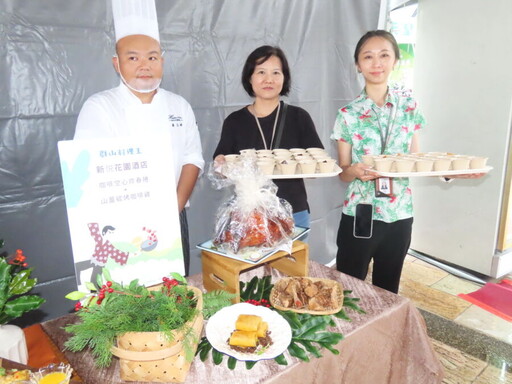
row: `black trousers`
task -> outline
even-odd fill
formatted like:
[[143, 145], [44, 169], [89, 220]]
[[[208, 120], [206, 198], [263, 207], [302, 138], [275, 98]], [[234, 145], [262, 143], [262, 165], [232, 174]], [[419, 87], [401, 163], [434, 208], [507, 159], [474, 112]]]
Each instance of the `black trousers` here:
[[182, 245], [184, 261], [185, 269], [185, 276], [189, 276], [190, 260], [190, 248], [189, 237], [188, 224], [186, 212], [185, 208], [180, 212], [179, 219], [180, 217], [181, 237]]
[[372, 237], [368, 239], [354, 238], [353, 233], [354, 216], [342, 214], [337, 237], [338, 250], [336, 259], [338, 272], [339, 271], [363, 280], [367, 277], [369, 262], [373, 259], [372, 284], [397, 294], [404, 260], [410, 245], [411, 239], [413, 218], [405, 219], [390, 223], [374, 220]]

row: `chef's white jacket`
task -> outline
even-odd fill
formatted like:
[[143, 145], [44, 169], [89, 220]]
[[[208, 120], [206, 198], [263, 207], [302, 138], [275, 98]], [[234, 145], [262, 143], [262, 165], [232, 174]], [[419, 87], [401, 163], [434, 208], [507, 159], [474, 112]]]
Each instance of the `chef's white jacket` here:
[[146, 137], [163, 133], [170, 133], [174, 164], [175, 181], [177, 186], [182, 167], [187, 164], [192, 164], [196, 166], [202, 171], [204, 166], [199, 133], [193, 111], [189, 104], [183, 97], [163, 89], [159, 88], [150, 104], [144, 104], [122, 83], [118, 87], [92, 95], [84, 104], [78, 117], [74, 139], [115, 138], [113, 137], [141, 136]]

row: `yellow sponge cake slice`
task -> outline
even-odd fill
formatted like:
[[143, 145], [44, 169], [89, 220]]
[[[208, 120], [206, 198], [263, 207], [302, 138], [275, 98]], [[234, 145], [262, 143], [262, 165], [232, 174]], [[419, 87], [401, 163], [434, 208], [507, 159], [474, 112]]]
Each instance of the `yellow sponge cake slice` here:
[[258, 329], [258, 327], [262, 320], [260, 316], [254, 315], [243, 314], [239, 315], [236, 322], [235, 327], [237, 330], [246, 331], [256, 332]]
[[232, 333], [229, 340], [229, 344], [233, 346], [244, 347], [256, 347], [257, 345], [258, 337], [256, 332], [245, 331], [241, 331], [237, 330]]

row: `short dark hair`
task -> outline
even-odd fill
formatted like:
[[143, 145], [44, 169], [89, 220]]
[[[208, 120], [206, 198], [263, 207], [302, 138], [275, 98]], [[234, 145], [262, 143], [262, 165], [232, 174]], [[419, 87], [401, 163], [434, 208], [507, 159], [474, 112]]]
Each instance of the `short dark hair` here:
[[369, 31], [361, 37], [356, 46], [354, 54], [355, 63], [358, 64], [358, 57], [362, 47], [370, 38], [376, 37], [380, 37], [385, 39], [391, 43], [395, 54], [396, 60], [400, 60], [400, 50], [397, 42], [394, 36], [390, 32], [383, 30], [372, 30], [374, 31]]
[[106, 226], [104, 226], [102, 230], [102, 235], [104, 235], [109, 231], [113, 231], [116, 229], [112, 226], [108, 225]]
[[280, 59], [284, 78], [283, 85], [280, 95], [285, 96], [289, 94], [291, 83], [291, 79], [289, 67], [286, 57], [281, 48], [272, 46], [265, 45], [257, 48], [248, 56], [242, 71], [242, 84], [247, 93], [252, 97], [255, 97], [251, 82], [251, 76], [253, 75], [256, 65], [262, 64], [272, 56], [276, 56]]

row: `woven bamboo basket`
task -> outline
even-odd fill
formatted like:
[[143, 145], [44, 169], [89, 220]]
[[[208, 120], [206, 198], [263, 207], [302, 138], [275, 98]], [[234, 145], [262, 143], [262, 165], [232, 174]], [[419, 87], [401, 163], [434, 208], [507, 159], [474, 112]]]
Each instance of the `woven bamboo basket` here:
[[[191, 362], [186, 360], [183, 345], [184, 336], [182, 332], [174, 332], [173, 340], [169, 341], [162, 332], [129, 332], [117, 338], [117, 346], [112, 346], [112, 353], [120, 359], [120, 376], [123, 381], [162, 382], [184, 382], [190, 368]], [[199, 312], [197, 316], [188, 322], [185, 328], [192, 327], [194, 335], [197, 340], [193, 347], [194, 354], [201, 335], [203, 324], [203, 315]], [[201, 311], [203, 304], [202, 293], [199, 289], [189, 286], [197, 298], [197, 309]]]
[[310, 310], [306, 308], [299, 308], [287, 307], [283, 306], [280, 300], [279, 296], [279, 292], [275, 288], [279, 283], [286, 282], [292, 279], [296, 279], [293, 277], [287, 277], [282, 279], [281, 279], [275, 284], [270, 293], [270, 302], [273, 307], [279, 310], [286, 311], [290, 311], [298, 313], [304, 313], [316, 315], [327, 315], [334, 314], [338, 312], [342, 309], [344, 296], [343, 291], [343, 287], [341, 283], [333, 280], [320, 278], [306, 277], [304, 278], [311, 280], [312, 282], [321, 281], [328, 286], [330, 286], [335, 289], [336, 295], [336, 300], [335, 304], [332, 308], [328, 308], [322, 311], [314, 310]]

